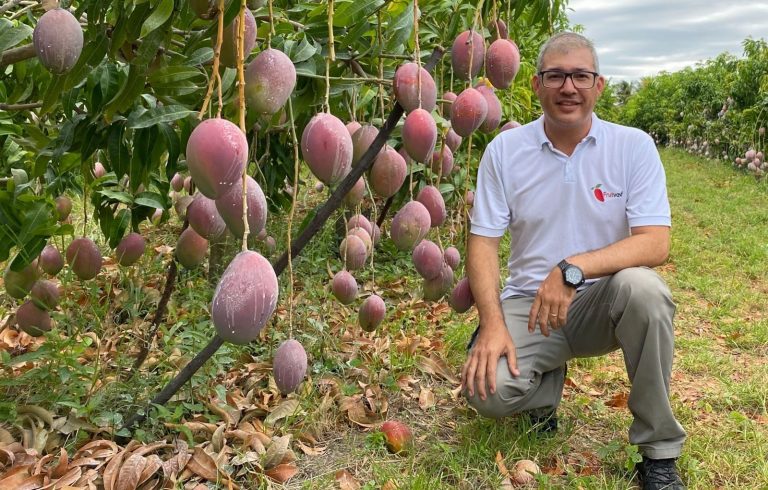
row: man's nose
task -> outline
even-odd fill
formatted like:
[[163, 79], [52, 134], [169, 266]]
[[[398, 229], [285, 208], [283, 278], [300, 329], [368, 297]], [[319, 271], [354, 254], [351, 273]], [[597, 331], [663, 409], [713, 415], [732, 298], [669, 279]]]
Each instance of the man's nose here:
[[578, 92], [574, 84], [572, 76], [566, 76], [565, 82], [564, 83], [561, 87], [561, 92], [572, 93]]

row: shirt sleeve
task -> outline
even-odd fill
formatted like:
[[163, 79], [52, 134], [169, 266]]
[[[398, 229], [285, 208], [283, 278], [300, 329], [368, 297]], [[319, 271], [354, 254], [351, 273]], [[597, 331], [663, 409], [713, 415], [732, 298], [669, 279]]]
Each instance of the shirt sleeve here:
[[632, 167], [629, 177], [627, 204], [626, 209], [629, 227], [658, 225], [671, 226], [671, 215], [667, 192], [665, 172], [657, 149], [652, 139], [647, 134], [643, 134], [644, 138], [637, 149], [635, 163]]
[[479, 166], [474, 203], [471, 213], [471, 226], [470, 230], [472, 234], [488, 237], [500, 237], [504, 235], [510, 220], [510, 212], [502, 179], [502, 170], [494, 149], [494, 145], [488, 145], [484, 153]]

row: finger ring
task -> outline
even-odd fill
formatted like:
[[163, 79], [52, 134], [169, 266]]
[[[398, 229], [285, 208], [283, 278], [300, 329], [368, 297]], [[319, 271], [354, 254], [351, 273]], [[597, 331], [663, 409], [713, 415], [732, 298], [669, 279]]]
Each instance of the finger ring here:
[[550, 314], [550, 316], [555, 317], [559, 316], [556, 314]]

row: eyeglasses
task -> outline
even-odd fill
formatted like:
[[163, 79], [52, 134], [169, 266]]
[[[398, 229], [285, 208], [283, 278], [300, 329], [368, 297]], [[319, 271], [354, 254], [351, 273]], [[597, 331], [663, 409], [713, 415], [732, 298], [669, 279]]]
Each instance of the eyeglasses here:
[[556, 70], [545, 70], [538, 73], [545, 88], [560, 88], [565, 85], [566, 79], [570, 77], [575, 88], [582, 89], [589, 89], [593, 88], [599, 75], [597, 72], [583, 71], [567, 72]]

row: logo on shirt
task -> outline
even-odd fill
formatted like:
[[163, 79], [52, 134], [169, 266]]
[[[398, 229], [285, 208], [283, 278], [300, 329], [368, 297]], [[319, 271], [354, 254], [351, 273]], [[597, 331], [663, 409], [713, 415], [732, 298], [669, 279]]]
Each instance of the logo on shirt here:
[[617, 192], [612, 192], [606, 191], [601, 188], [602, 184], [600, 183], [591, 188], [593, 192], [595, 198], [600, 202], [604, 202], [608, 199], [620, 198], [623, 194], [623, 191]]

